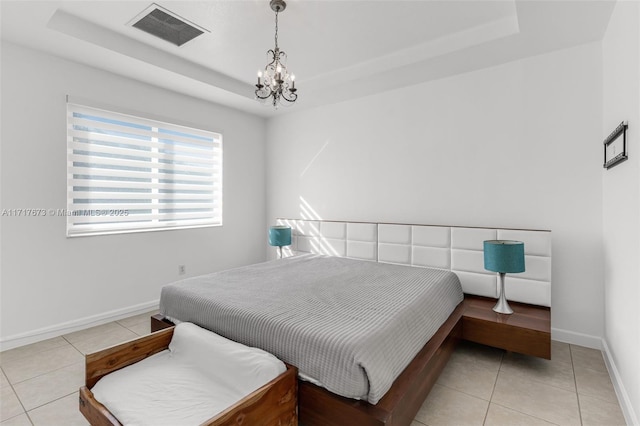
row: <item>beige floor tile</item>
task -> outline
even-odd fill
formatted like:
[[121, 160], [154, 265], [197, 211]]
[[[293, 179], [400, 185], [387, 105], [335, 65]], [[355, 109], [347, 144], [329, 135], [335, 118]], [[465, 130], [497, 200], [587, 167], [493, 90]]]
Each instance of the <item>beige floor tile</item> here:
[[79, 351], [84, 354], [92, 353], [111, 346], [116, 345], [135, 338], [140, 337], [136, 334], [127, 328], [118, 325], [119, 328], [115, 328], [111, 330], [89, 338], [74, 342], [72, 345]]
[[568, 363], [572, 363], [571, 357], [570, 346], [569, 344], [552, 340], [551, 345], [551, 361], [558, 361]]
[[490, 403], [484, 426], [549, 426], [554, 424], [544, 420], [525, 414], [519, 412], [493, 403]]
[[151, 331], [150, 323], [148, 322], [142, 322], [144, 323], [140, 323], [132, 325], [128, 327], [127, 328], [139, 336], [142, 336], [150, 333]]
[[9, 386], [9, 384], [8, 380], [5, 375], [4, 373], [5, 372], [0, 369], [0, 389], [5, 388], [3, 387]]
[[511, 375], [525, 381], [534, 381], [576, 392], [573, 368], [571, 364], [555, 360], [550, 360], [514, 353], [509, 353], [505, 355], [500, 371], [507, 375]]
[[410, 425], [411, 426], [427, 426], [422, 423], [418, 421], [414, 420]]
[[10, 383], [15, 384], [53, 371], [79, 362], [84, 362], [84, 356], [70, 345], [40, 352], [30, 356], [26, 356], [22, 358], [8, 361], [2, 367]]
[[23, 408], [11, 387], [5, 387], [0, 390], [0, 421], [6, 420], [24, 413]]
[[574, 345], [570, 345], [572, 358], [574, 367], [582, 368], [586, 368], [603, 371], [607, 371], [602, 352], [599, 350], [578, 346]]
[[454, 352], [445, 368], [442, 372], [437, 382], [439, 384], [468, 394], [488, 401], [491, 397], [500, 365], [499, 362], [492, 363], [484, 361], [474, 362], [474, 356], [465, 352]]
[[13, 349], [1, 352], [0, 355], [0, 365], [7, 362], [36, 354], [42, 352], [61, 347], [68, 346], [69, 344], [66, 340], [61, 337], [56, 337], [35, 343], [23, 346]]
[[156, 309], [152, 311], [146, 312], [142, 314], [137, 315], [122, 319], [117, 321], [122, 326], [129, 328], [134, 325], [142, 323], [150, 324], [150, 317], [158, 312]]
[[32, 426], [32, 424], [26, 414], [21, 414], [19, 415], [11, 418], [0, 423], [0, 426]]
[[78, 404], [78, 392], [70, 395], [40, 407], [28, 412], [30, 418], [35, 426], [50, 426], [54, 425], [75, 426], [84, 426], [89, 424], [80, 412]]
[[68, 334], [63, 336], [69, 343], [74, 344], [81, 341], [93, 339], [114, 331], [123, 329], [124, 327], [116, 322], [112, 322], [93, 327]]
[[28, 411], [55, 400], [75, 392], [83, 385], [85, 380], [84, 369], [84, 363], [78, 363], [17, 384], [14, 387], [16, 393], [26, 410]]
[[415, 420], [430, 426], [450, 425], [455, 426], [478, 425], [482, 425], [489, 402], [443, 386], [435, 384], [430, 393], [417, 414]]
[[578, 395], [583, 424], [585, 426], [600, 426], [604, 425], [611, 426], [622, 426], [626, 425], [624, 416], [618, 403], [613, 403], [583, 395]]
[[578, 394], [594, 397], [612, 403], [619, 403], [608, 372], [604, 371], [575, 367], [575, 370], [577, 389]]
[[547, 421], [561, 425], [580, 425], [580, 418], [576, 393], [535, 381], [524, 380], [517, 375], [509, 374], [500, 371], [492, 399], [492, 402], [525, 414], [541, 418]]

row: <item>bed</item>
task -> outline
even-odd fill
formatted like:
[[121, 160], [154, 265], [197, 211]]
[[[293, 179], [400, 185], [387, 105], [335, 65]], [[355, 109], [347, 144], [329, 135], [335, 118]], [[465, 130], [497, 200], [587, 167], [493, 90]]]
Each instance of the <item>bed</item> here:
[[[491, 297], [496, 295], [496, 277], [481, 267], [482, 243], [484, 239], [506, 238], [525, 240], [527, 246], [544, 251], [549, 232], [476, 228], [439, 227], [435, 226], [288, 220], [282, 218], [279, 223], [294, 228], [294, 240], [288, 254], [317, 253], [332, 257], [305, 256], [241, 268], [242, 274], [227, 271], [203, 278], [192, 279], [164, 287], [161, 301], [161, 316], [151, 323], [157, 328], [162, 327], [162, 321], [190, 321], [246, 344], [263, 348], [300, 369], [299, 398], [300, 423], [308, 425], [409, 425], [441, 371], [461, 334], [462, 292]], [[363, 360], [361, 352], [345, 350], [353, 362], [310, 359], [307, 355], [326, 352], [336, 342], [325, 339], [315, 343], [308, 339], [311, 329], [318, 328], [317, 323], [303, 323], [297, 327], [284, 324], [286, 317], [300, 318], [300, 313], [315, 304], [331, 312], [327, 330], [349, 319], [350, 312], [357, 307], [352, 296], [379, 295], [379, 288], [369, 292], [345, 289], [340, 285], [330, 284], [341, 270], [357, 270], [356, 275], [376, 276], [381, 275], [407, 275], [407, 281], [390, 284], [384, 297], [371, 297], [362, 304], [373, 315], [354, 321], [362, 327], [375, 330], [372, 340], [364, 345], [364, 352], [373, 351], [380, 358]], [[550, 292], [550, 257], [533, 253], [541, 267], [536, 267], [533, 275], [548, 267], [548, 281], [532, 276], [525, 277], [527, 289], [515, 288], [510, 299], [543, 305]], [[415, 275], [437, 275], [441, 279], [440, 295], [449, 291], [448, 299], [429, 308], [423, 301], [432, 297], [414, 293], [415, 287], [425, 287], [424, 283], [407, 285]], [[279, 279], [289, 284], [286, 297], [271, 292], [273, 284], [259, 283], [267, 270], [279, 267], [289, 270]], [[403, 327], [396, 325], [382, 332], [381, 322], [387, 321], [376, 310], [374, 298], [399, 308], [389, 316], [400, 316]], [[217, 305], [223, 295], [247, 281], [255, 281], [244, 293], [236, 294], [226, 307]], [[212, 288], [206, 281], [217, 281], [226, 274], [227, 284], [209, 294], [188, 294], [196, 287]], [[297, 277], [305, 274], [315, 276], [319, 268], [331, 272], [325, 281], [312, 280], [298, 285]], [[391, 352], [387, 349], [371, 351], [373, 343], [389, 340], [392, 348], [410, 346], [408, 351]], [[322, 258], [325, 266], [314, 265], [312, 275], [296, 267]], [[334, 364], [334, 377], [318, 369], [318, 364]], [[306, 305], [291, 305], [289, 299], [303, 299], [309, 295]], [[333, 305], [336, 299], [347, 299], [346, 310]], [[394, 288], [401, 289], [398, 301], [387, 293]], [[269, 320], [260, 317], [266, 310], [276, 314]], [[393, 358], [391, 364], [379, 364], [379, 359]], [[256, 303], [255, 294], [265, 295], [266, 299]], [[382, 365], [382, 373], [375, 373], [376, 364]], [[256, 327], [260, 332], [252, 334], [246, 330]], [[284, 305], [272, 305], [279, 299], [285, 300]], [[351, 340], [343, 335], [335, 341]], [[246, 301], [257, 305], [247, 309]], [[310, 293], [314, 289], [322, 289], [319, 294]], [[403, 309], [414, 313], [412, 318]]]
[[258, 347], [297, 367], [303, 379], [319, 385], [339, 395], [376, 404], [388, 390], [396, 378], [462, 301], [464, 296], [457, 276], [449, 271], [393, 265], [320, 255], [309, 254], [242, 267], [188, 279], [162, 287], [160, 310], [163, 315], [174, 322], [188, 321], [249, 346]]

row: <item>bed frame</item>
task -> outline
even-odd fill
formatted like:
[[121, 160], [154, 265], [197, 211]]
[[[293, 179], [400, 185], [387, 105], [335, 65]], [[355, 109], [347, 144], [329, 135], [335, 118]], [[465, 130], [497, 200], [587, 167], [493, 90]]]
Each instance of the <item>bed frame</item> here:
[[[86, 356], [85, 386], [80, 388], [79, 401], [80, 411], [92, 426], [123, 426], [105, 406], [95, 399], [91, 389], [103, 376], [132, 364], [161, 351], [167, 349], [173, 335], [174, 327], [169, 327], [148, 335]], [[287, 370], [282, 374], [217, 415], [204, 422], [201, 426], [227, 426], [250, 425], [273, 426], [297, 426], [297, 368], [287, 364]]]
[[[314, 253], [372, 261], [451, 270], [459, 276], [465, 294], [496, 298], [498, 285], [497, 275], [485, 270], [483, 263], [483, 241], [493, 239], [510, 239], [524, 241], [527, 271], [517, 276], [508, 275], [505, 284], [509, 300], [549, 307], [551, 291], [551, 232], [543, 230], [439, 226], [404, 224], [287, 219], [279, 218], [277, 224], [292, 227], [292, 245], [284, 248], [285, 257], [301, 253]], [[376, 426], [409, 426], [441, 373], [462, 335], [462, 318], [464, 311], [463, 301], [400, 375], [387, 393], [376, 405], [339, 396], [308, 382], [300, 381], [298, 387], [299, 421], [302, 426], [345, 426], [349, 425]], [[174, 325], [160, 314], [151, 318], [151, 331]]]

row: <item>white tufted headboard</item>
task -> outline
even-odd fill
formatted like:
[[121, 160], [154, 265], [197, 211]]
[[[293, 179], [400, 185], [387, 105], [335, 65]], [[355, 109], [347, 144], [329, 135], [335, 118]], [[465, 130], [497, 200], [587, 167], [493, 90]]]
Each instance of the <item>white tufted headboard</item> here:
[[497, 298], [498, 279], [496, 274], [484, 269], [483, 241], [499, 239], [524, 241], [526, 272], [519, 274], [507, 274], [505, 281], [507, 299], [511, 300], [551, 307], [551, 231], [421, 225], [300, 220], [296, 219], [277, 219], [277, 225], [289, 225], [292, 229], [292, 245], [283, 249], [283, 253], [288, 256], [300, 253], [314, 253], [380, 262], [451, 270], [459, 276], [464, 293]]

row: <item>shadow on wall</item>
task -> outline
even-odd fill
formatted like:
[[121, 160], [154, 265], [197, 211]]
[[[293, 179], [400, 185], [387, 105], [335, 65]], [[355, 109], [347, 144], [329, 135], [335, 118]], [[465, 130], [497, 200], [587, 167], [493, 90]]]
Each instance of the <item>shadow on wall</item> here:
[[289, 226], [293, 229], [294, 240], [292, 246], [283, 247], [283, 256], [286, 257], [292, 256], [298, 252], [309, 252], [319, 254], [334, 256], [340, 255], [321, 233], [318, 224], [313, 222], [323, 220], [320, 216], [304, 198], [300, 195], [300, 218], [303, 220], [285, 219], [278, 220], [278, 224]]

